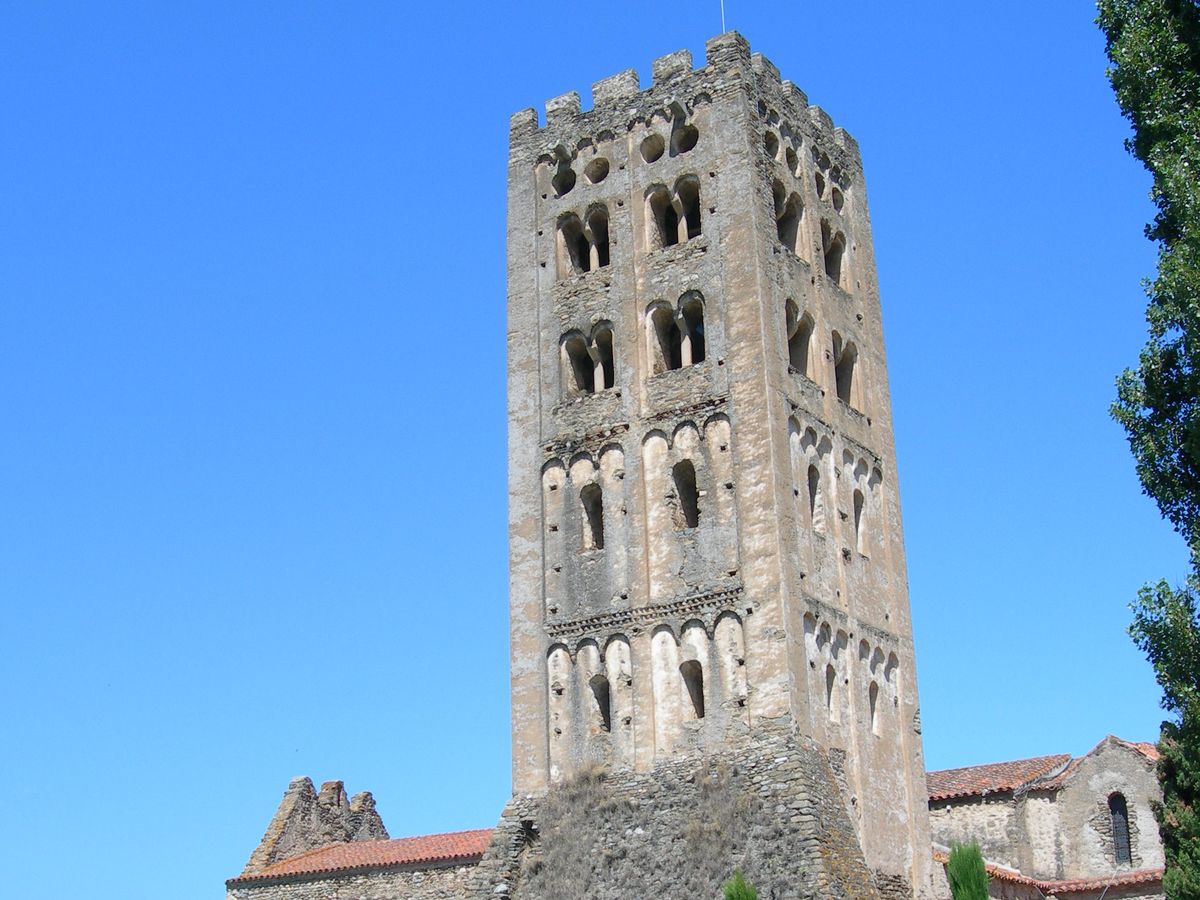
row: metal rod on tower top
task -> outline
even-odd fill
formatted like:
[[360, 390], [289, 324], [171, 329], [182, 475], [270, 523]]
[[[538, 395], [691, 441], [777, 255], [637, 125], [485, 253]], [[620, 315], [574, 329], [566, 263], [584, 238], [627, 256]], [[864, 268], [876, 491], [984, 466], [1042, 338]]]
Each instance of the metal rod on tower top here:
[[724, 0], [720, 0], [721, 20], [721, 30], [722, 34], [726, 31], [725, 20]]

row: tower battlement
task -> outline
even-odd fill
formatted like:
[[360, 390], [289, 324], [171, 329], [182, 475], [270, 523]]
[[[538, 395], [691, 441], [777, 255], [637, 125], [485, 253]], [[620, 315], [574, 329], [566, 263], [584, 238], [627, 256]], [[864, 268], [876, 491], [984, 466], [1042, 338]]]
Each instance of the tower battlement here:
[[643, 89], [636, 69], [628, 69], [592, 84], [592, 108], [584, 112], [580, 93], [573, 90], [545, 101], [545, 122], [540, 124], [537, 110], [531, 107], [515, 112], [510, 119], [510, 144], [524, 146], [547, 156], [575, 155], [580, 148], [568, 142], [585, 143], [609, 132], [629, 131], [658, 117], [686, 116], [695, 104], [705, 102], [733, 76], [751, 72], [756, 91], [768, 106], [761, 115], [787, 122], [791, 129], [805, 132], [833, 153], [838, 153], [841, 165], [855, 168], [862, 167], [857, 142], [819, 106], [810, 106], [806, 94], [792, 82], [782, 79], [779, 69], [760, 53], [751, 53], [747, 40], [736, 32], [729, 32], [706, 42], [706, 64], [695, 68], [690, 50], [679, 50], [653, 60], [651, 85]]

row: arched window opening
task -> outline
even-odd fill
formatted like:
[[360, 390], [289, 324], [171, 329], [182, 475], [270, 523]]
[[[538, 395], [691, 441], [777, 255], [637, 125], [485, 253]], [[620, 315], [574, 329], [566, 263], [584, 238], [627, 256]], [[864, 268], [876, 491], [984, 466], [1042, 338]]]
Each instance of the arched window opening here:
[[611, 732], [611, 699], [610, 686], [607, 677], [601, 674], [597, 674], [590, 679], [589, 684], [595, 704], [595, 711], [600, 731]]
[[589, 244], [579, 220], [576, 216], [572, 215], [561, 220], [559, 224], [560, 274], [582, 273], [590, 271], [591, 261]]
[[698, 141], [698, 130], [694, 125], [686, 124], [678, 124], [672, 129], [671, 142], [671, 155], [674, 156], [691, 151], [696, 145]]
[[597, 184], [603, 181], [609, 173], [610, 169], [609, 161], [603, 157], [597, 157], [590, 162], [585, 168], [584, 173], [590, 183]]
[[785, 151], [785, 163], [789, 171], [794, 174], [798, 174], [799, 164], [798, 158], [795, 149], [789, 145]]
[[844, 197], [843, 192], [836, 186], [831, 189], [831, 201], [836, 211], [841, 212], [844, 205]]
[[570, 192], [576, 184], [576, 175], [572, 168], [564, 162], [562, 162], [552, 179], [552, 185], [555, 191], [556, 197], [561, 197]]
[[685, 528], [694, 528], [698, 526], [700, 511], [695, 469], [693, 463], [689, 460], [682, 460], [674, 465], [672, 472], [678, 502], [676, 522], [676, 527]]
[[684, 326], [682, 337], [681, 356], [681, 365], [691, 365], [703, 362], [706, 356], [706, 346], [704, 325], [703, 302], [699, 297], [692, 295], [682, 302], [680, 311]]
[[837, 677], [835, 668], [831, 663], [826, 666], [826, 676], [825, 695], [827, 710], [830, 721], [837, 722], [839, 718], [837, 707], [835, 694]]
[[680, 672], [691, 703], [692, 718], [701, 719], [705, 717], [704, 685], [703, 672], [700, 662], [693, 660], [687, 660], [680, 665]]
[[615, 370], [613, 344], [613, 336], [611, 328], [605, 326], [596, 331], [593, 341], [596, 358], [594, 373], [595, 390], [603, 390], [615, 387]]
[[685, 178], [677, 185], [676, 192], [682, 215], [683, 233], [680, 238], [687, 240], [693, 239], [701, 235], [701, 213], [698, 181], [694, 178]]
[[813, 318], [806, 313], [802, 316], [798, 316], [798, 311], [794, 302], [788, 299], [786, 309], [788, 337], [789, 368], [794, 372], [811, 378], [810, 363], [810, 349], [814, 326]]
[[1130, 864], [1132, 860], [1127, 804], [1125, 797], [1119, 792], [1111, 795], [1108, 800], [1112, 829], [1115, 863], [1120, 864]]
[[660, 187], [652, 192], [648, 197], [649, 217], [653, 223], [654, 229], [651, 242], [654, 249], [659, 249], [676, 245], [679, 240], [679, 222], [678, 215], [672, 204], [669, 194], [665, 188]]
[[859, 552], [863, 552], [864, 542], [864, 532], [865, 528], [864, 511], [865, 502], [863, 494], [861, 490], [855, 489], [853, 496], [853, 504], [855, 539], [855, 544], [856, 548]]
[[653, 308], [649, 316], [650, 347], [653, 364], [654, 374], [680, 368], [682, 364], [682, 337], [673, 312], [664, 305]]
[[848, 405], [854, 406], [855, 394], [854, 390], [855, 368], [857, 357], [857, 349], [852, 342], [843, 343], [841, 337], [835, 331], [833, 339], [836, 391], [839, 399]]
[[643, 139], [640, 145], [640, 152], [645, 162], [652, 163], [658, 160], [662, 156], [665, 149], [665, 143], [662, 137], [656, 133], [652, 133]]
[[799, 255], [803, 206], [798, 194], [794, 193], [787, 195], [782, 183], [776, 181], [773, 188], [774, 209], [779, 241], [790, 251]]
[[764, 148], [767, 155], [772, 159], [777, 159], [779, 150], [779, 138], [771, 131], [767, 131], [764, 137]]
[[590, 255], [590, 269], [607, 266], [609, 262], [609, 239], [608, 214], [606, 208], [598, 208], [590, 212], [588, 219], [588, 228], [591, 240]]
[[820, 489], [820, 475], [818, 467], [814, 464], [809, 464], [807, 476], [810, 520], [813, 530], [819, 532], [824, 531], [824, 514], [821, 502]]
[[845, 237], [840, 231], [832, 235], [830, 225], [826, 222], [822, 222], [822, 235], [825, 271], [829, 279], [840, 286], [842, 282], [842, 266], [845, 247]]
[[871, 732], [876, 735], [880, 734], [878, 710], [878, 704], [879, 688], [877, 682], [871, 681], [869, 689], [869, 703], [870, 725]]
[[583, 513], [583, 549], [604, 549], [604, 530], [603, 499], [602, 490], [599, 485], [592, 483], [583, 487], [580, 494]]
[[564, 394], [575, 395], [594, 392], [594, 364], [583, 337], [578, 334], [572, 334], [563, 341], [563, 354], [566, 360], [564, 383]]
[[825, 190], [826, 184], [823, 174], [819, 171], [814, 173], [814, 178], [816, 190], [816, 194], [818, 198], [823, 198]]

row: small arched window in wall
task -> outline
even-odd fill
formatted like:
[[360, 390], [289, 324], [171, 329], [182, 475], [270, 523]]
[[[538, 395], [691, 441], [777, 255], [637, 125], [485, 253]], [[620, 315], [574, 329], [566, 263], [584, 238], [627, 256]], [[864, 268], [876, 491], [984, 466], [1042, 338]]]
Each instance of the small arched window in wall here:
[[591, 210], [588, 215], [588, 230], [590, 234], [590, 268], [593, 269], [609, 265], [609, 240], [608, 217], [607, 209], [602, 206]]
[[680, 316], [683, 321], [681, 355], [681, 363], [685, 366], [703, 362], [706, 357], [706, 350], [703, 301], [698, 293], [692, 292], [680, 301]]
[[809, 465], [807, 475], [809, 508], [811, 525], [814, 532], [824, 533], [825, 520], [820, 481], [820, 472], [818, 467], [815, 463]]
[[798, 194], [792, 191], [789, 195], [781, 181], [775, 181], [773, 185], [773, 200], [778, 239], [792, 253], [801, 257], [803, 204]]
[[648, 314], [648, 339], [653, 373], [658, 374], [666, 371], [680, 368], [682, 364], [682, 336], [672, 310], [665, 305], [655, 305]]
[[684, 459], [673, 465], [672, 474], [677, 499], [676, 528], [693, 528], [698, 527], [700, 512], [695, 468], [692, 461]]
[[615, 372], [612, 329], [607, 325], [602, 325], [596, 329], [593, 339], [593, 344], [596, 357], [594, 373], [595, 390], [602, 390], [615, 387]]
[[812, 317], [807, 313], [800, 317], [796, 303], [790, 299], [786, 301], [786, 313], [789, 365], [792, 372], [811, 378], [813, 373], [810, 368], [810, 351], [814, 325]]
[[848, 405], [857, 408], [859, 392], [855, 383], [855, 369], [857, 361], [857, 349], [853, 342], [844, 342], [839, 333], [833, 332], [833, 357], [835, 372], [836, 391], [839, 399]]
[[589, 684], [594, 704], [594, 710], [599, 730], [605, 732], [611, 732], [611, 700], [610, 685], [606, 676], [602, 674], [596, 674], [590, 679]]
[[835, 284], [842, 286], [843, 260], [846, 244], [845, 236], [839, 231], [834, 234], [828, 222], [822, 221], [822, 238], [825, 274]]
[[699, 182], [695, 176], [688, 176], [681, 179], [676, 186], [676, 194], [680, 209], [680, 215], [684, 228], [683, 237], [689, 241], [701, 235], [701, 210], [700, 205]]
[[672, 130], [670, 148], [671, 156], [675, 156], [689, 152], [695, 147], [698, 141], [699, 133], [697, 127], [682, 121], [682, 119], [676, 118]]
[[836, 722], [839, 721], [839, 713], [836, 695], [837, 672], [832, 664], [827, 664], [825, 675], [826, 675], [825, 696], [827, 710], [830, 721]]
[[577, 178], [575, 173], [566, 160], [561, 160], [555, 174], [552, 179], [552, 185], [554, 189], [556, 197], [561, 197], [570, 192], [576, 184]]
[[679, 217], [667, 189], [661, 186], [652, 190], [647, 199], [649, 219], [653, 229], [650, 244], [652, 249], [659, 249], [674, 246], [679, 242]]
[[584, 234], [582, 223], [576, 215], [572, 214], [560, 219], [558, 227], [559, 275], [563, 276], [591, 271], [591, 256], [589, 244]]
[[1128, 864], [1132, 862], [1127, 802], [1123, 794], [1116, 792], [1109, 796], [1108, 801], [1112, 830], [1114, 853], [1114, 860], [1116, 864]]
[[603, 496], [601, 487], [597, 484], [591, 483], [583, 487], [580, 494], [583, 518], [583, 549], [604, 549], [604, 529]]
[[861, 553], [864, 547], [864, 534], [866, 525], [865, 518], [865, 499], [863, 493], [860, 489], [855, 489], [853, 495], [853, 513], [855, 541], [855, 548]]
[[879, 687], [877, 682], [873, 681], [870, 684], [868, 694], [869, 705], [870, 725], [871, 732], [876, 735], [880, 734], [878, 705], [879, 691]]
[[595, 389], [595, 366], [583, 336], [578, 333], [571, 333], [562, 340], [563, 376], [564, 394], [570, 396], [593, 393]]
[[687, 660], [680, 665], [680, 673], [690, 701], [691, 718], [702, 719], [705, 715], [704, 681], [701, 663], [696, 660]]

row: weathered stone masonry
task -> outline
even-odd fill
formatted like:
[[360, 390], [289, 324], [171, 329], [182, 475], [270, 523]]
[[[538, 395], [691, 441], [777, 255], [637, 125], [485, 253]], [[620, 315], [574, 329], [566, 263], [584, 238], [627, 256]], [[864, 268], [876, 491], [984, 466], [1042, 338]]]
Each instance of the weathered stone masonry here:
[[676, 755], [730, 758], [765, 728], [809, 736], [836, 762], [835, 784], [868, 866], [892, 892], [929, 884], [928, 832], [916, 686], [881, 319], [861, 161], [856, 143], [733, 32], [708, 42], [706, 65], [695, 70], [686, 51], [655, 60], [652, 85], [643, 91], [633, 70], [596, 83], [590, 111], [573, 92], [547, 102], [544, 126], [532, 109], [512, 117], [508, 197], [510, 585], [515, 791], [537, 795], [601, 764], [616, 783], [621, 772], [652, 773]]

